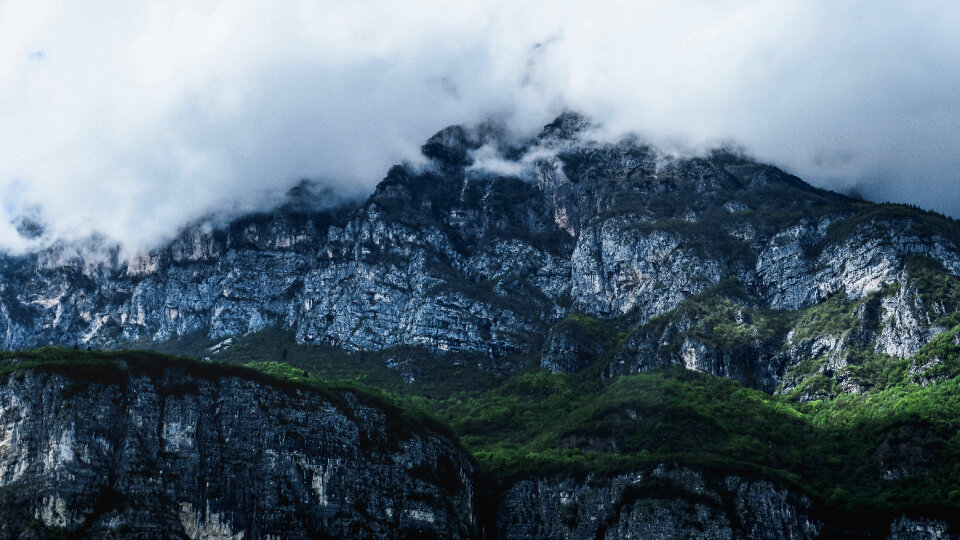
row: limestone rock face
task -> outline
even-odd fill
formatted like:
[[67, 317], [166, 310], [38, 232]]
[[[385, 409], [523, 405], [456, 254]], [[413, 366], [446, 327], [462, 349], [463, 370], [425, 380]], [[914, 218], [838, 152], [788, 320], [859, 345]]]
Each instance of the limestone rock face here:
[[[32, 254], [0, 255], [0, 348], [20, 349], [49, 344], [108, 347], [202, 335], [217, 342], [279, 326], [299, 342], [366, 352], [412, 345], [439, 356], [449, 353], [472, 355], [485, 367], [498, 372], [513, 372], [544, 355], [543, 366], [573, 372], [605, 356], [614, 359], [607, 371], [614, 374], [673, 364], [730, 377], [770, 392], [799, 387], [813, 371], [799, 365], [810, 354], [826, 358], [817, 372], [832, 377], [844, 369], [851, 350], [909, 358], [935, 335], [953, 326], [946, 316], [957, 309], [949, 302], [930, 301], [929, 287], [909, 286], [908, 263], [920, 258], [936, 266], [937, 278], [960, 275], [960, 228], [954, 221], [902, 207], [869, 204], [817, 189], [773, 167], [721, 149], [701, 157], [677, 158], [630, 138], [612, 143], [591, 140], [591, 122], [576, 114], [564, 114], [533, 139], [518, 143], [495, 127], [447, 127], [422, 147], [426, 166], [395, 165], [366, 200], [334, 204], [329, 193], [298, 186], [280, 207], [223, 223], [213, 219], [185, 226], [176, 239], [147, 253], [128, 256], [102, 238], [77, 244], [54, 243]], [[800, 313], [837, 298], [853, 303], [875, 301], [859, 322], [822, 330], [816, 343], [797, 328], [752, 328], [750, 322], [735, 322], [736, 313]], [[705, 313], [685, 319], [679, 315], [703, 295], [720, 296], [735, 281], [740, 291], [732, 320], [745, 332], [730, 343], [709, 336], [724, 320], [703, 328]], [[618, 325], [624, 338], [573, 350], [552, 327], [573, 313]], [[857, 381], [842, 382], [840, 387], [856, 391]]]
[[583, 232], [572, 255], [573, 284], [571, 293], [579, 310], [600, 317], [619, 316], [635, 312], [645, 320], [674, 309], [684, 299], [699, 292], [716, 283], [728, 273], [723, 261], [698, 255], [694, 250], [686, 247], [682, 236], [658, 231], [638, 236], [627, 219], [611, 219]]
[[16, 371], [0, 388], [0, 492], [3, 496], [0, 538], [14, 538], [38, 526], [88, 538], [105, 538], [115, 534], [154, 538], [218, 538], [415, 537], [464, 538], [476, 535], [476, 472], [468, 456], [443, 436], [427, 430], [397, 431], [398, 424], [386, 412], [346, 392], [338, 403], [308, 390], [284, 389], [236, 376], [210, 377], [189, 375], [184, 369], [166, 368], [151, 373], [119, 370], [87, 376], [37, 370]]

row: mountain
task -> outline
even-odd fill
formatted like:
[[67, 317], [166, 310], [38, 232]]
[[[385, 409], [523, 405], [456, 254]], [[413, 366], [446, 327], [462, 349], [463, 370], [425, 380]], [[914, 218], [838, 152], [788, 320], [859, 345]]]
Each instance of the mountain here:
[[[448, 127], [422, 145], [425, 165], [395, 165], [365, 201], [330, 202], [335, 197], [307, 181], [291, 190], [284, 205], [223, 223], [212, 218], [188, 225], [168, 245], [128, 258], [105, 240], [54, 244], [31, 254], [0, 256], [0, 347], [16, 351], [47, 345], [103, 349], [153, 349], [215, 360], [222, 370], [235, 364], [296, 366], [306, 377], [360, 379], [402, 395], [403, 406], [432, 411], [474, 457], [456, 454], [495, 487], [488, 502], [497, 508], [453, 517], [437, 535], [479, 534], [462, 523], [479, 523], [486, 536], [519, 537], [717, 536], [770, 538], [956, 532], [950, 517], [960, 504], [960, 448], [956, 442], [960, 404], [960, 224], [949, 218], [908, 206], [864, 202], [810, 186], [792, 175], [729, 148], [691, 157], [668, 155], [638, 140], [596, 141], [588, 118], [566, 112], [531, 139], [517, 140], [498, 126]], [[182, 414], [195, 418], [220, 396], [203, 384], [194, 392], [198, 407]]]
[[[572, 372], [608, 355], [610, 375], [673, 364], [728, 377], [768, 392], [837, 393], [876, 384], [855, 368], [878, 357], [912, 358], [931, 338], [953, 326], [958, 298], [951, 281], [960, 271], [960, 224], [910, 207], [865, 203], [812, 187], [780, 170], [724, 150], [702, 157], [676, 158], [629, 139], [614, 144], [589, 141], [587, 120], [569, 113], [547, 126], [536, 139], [509, 145], [495, 128], [450, 127], [433, 136], [423, 147], [428, 167], [395, 166], [367, 200], [354, 207], [323, 208], [323, 196], [301, 186], [284, 206], [215, 227], [206, 222], [188, 226], [168, 245], [125, 261], [105, 243], [56, 244], [39, 252], [0, 260], [0, 333], [3, 347], [14, 350], [49, 344], [109, 347], [203, 336], [218, 341], [278, 327], [292, 334], [297, 343], [328, 345], [352, 351], [379, 351], [411, 345], [431, 354], [463, 353], [492, 372], [513, 373], [535, 356], [550, 370]], [[508, 177], [477, 166], [474, 155], [491, 148], [501, 162], [524, 169]], [[578, 327], [595, 322], [623, 340], [579, 340]], [[944, 295], [930, 288], [944, 281]]]

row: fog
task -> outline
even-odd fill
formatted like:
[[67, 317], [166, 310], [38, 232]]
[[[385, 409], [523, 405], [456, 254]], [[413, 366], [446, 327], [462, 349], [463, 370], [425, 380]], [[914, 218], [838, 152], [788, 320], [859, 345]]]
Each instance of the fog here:
[[[667, 149], [697, 150], [730, 142], [817, 185], [858, 194], [872, 200], [906, 202], [958, 216], [960, 208], [960, 5], [955, 2], [593, 2], [187, 2], [63, 4], [26, 1], [0, 4], [0, 248], [18, 251], [55, 238], [77, 239], [96, 232], [134, 249], [145, 249], [167, 238], [186, 222], [209, 213], [227, 214], [268, 207], [301, 178], [310, 178], [350, 196], [369, 192], [393, 163], [419, 160], [418, 147], [434, 132], [450, 124], [474, 124], [493, 117], [520, 134], [532, 134], [564, 109], [580, 110], [602, 126], [602, 137], [616, 138], [630, 132]], [[44, 223], [44, 235], [30, 240], [15, 230], [24, 217]]]

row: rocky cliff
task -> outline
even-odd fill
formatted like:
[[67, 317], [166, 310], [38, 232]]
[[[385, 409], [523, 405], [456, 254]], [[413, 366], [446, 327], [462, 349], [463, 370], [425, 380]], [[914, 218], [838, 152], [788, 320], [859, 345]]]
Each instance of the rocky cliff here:
[[225, 372], [193, 363], [122, 357], [115, 362], [92, 362], [80, 357], [68, 365], [27, 367], [5, 374], [0, 389], [0, 538], [25, 538], [61, 534], [91, 538], [231, 538], [406, 537], [462, 538], [478, 536], [476, 471], [470, 458], [444, 435], [414, 423], [362, 393], [313, 389], [276, 381], [244, 371]]
[[[218, 225], [212, 221], [193, 224], [167, 245], [127, 259], [101, 239], [79, 244], [56, 243], [34, 254], [0, 257], [0, 346], [13, 350], [52, 343], [104, 347], [205, 335], [212, 343], [278, 326], [290, 332], [297, 342], [368, 351], [416, 345], [431, 354], [466, 353], [494, 372], [512, 372], [543, 353], [543, 366], [570, 371], [606, 357], [612, 374], [672, 363], [730, 377], [768, 391], [790, 391], [820, 373], [849, 391], [870, 383], [844, 374], [852, 350], [909, 358], [934, 335], [951, 327], [943, 318], [956, 310], [955, 295], [930, 304], [918, 300], [925, 291], [907, 286], [916, 276], [906, 263], [915, 258], [947, 280], [960, 273], [960, 226], [951, 220], [909, 208], [865, 203], [812, 187], [779, 170], [726, 150], [691, 158], [670, 156], [632, 139], [607, 144], [592, 140], [587, 120], [566, 113], [534, 139], [516, 142], [495, 128], [446, 128], [423, 145], [427, 166], [395, 166], [366, 201], [331, 207], [326, 193], [301, 184], [279, 208]], [[812, 340], [805, 337], [800, 319], [763, 333], [739, 315], [721, 325], [697, 328], [699, 321], [683, 317], [703, 294], [733, 303], [742, 316], [808, 312], [832, 298], [864, 307], [855, 318]], [[602, 350], [558, 351], [550, 330], [571, 313], [617, 324], [630, 338]], [[799, 364], [810, 354], [824, 360], [815, 371]], [[670, 318], [666, 329], [654, 319]]]

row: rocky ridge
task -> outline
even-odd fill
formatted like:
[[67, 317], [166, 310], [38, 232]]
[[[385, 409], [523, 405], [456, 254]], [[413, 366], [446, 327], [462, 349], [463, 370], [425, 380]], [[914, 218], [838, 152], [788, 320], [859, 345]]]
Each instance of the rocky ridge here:
[[[269, 212], [242, 217], [224, 226], [193, 224], [166, 246], [125, 260], [103, 241], [79, 245], [56, 244], [32, 254], [0, 257], [0, 346], [12, 350], [47, 344], [108, 347], [205, 335], [212, 343], [278, 326], [291, 332], [297, 342], [366, 351], [415, 345], [428, 354], [465, 353], [489, 371], [512, 372], [538, 356], [550, 369], [571, 370], [596, 361], [609, 361], [611, 375], [671, 363], [730, 377], [770, 392], [790, 392], [815, 375], [799, 364], [810, 355], [825, 359], [818, 374], [834, 379], [844, 392], [870, 384], [841, 376], [854, 349], [910, 359], [935, 334], [951, 327], [943, 318], [958, 306], [917, 303], [907, 262], [920, 257], [946, 279], [960, 274], [959, 228], [953, 221], [905, 207], [873, 205], [817, 189], [777, 169], [728, 150], [690, 158], [668, 156], [632, 138], [608, 144], [591, 140], [589, 121], [568, 112], [532, 140], [515, 142], [497, 129], [452, 127], [441, 131], [422, 147], [428, 166], [394, 166], [366, 202], [330, 208], [307, 183], [293, 191], [287, 203]], [[732, 279], [740, 289], [735, 302], [743, 312], [799, 313], [839, 297], [851, 303], [874, 299], [856, 324], [815, 340], [801, 339], [802, 328], [782, 328], [764, 337], [740, 336], [729, 344], [695, 335], [698, 320], [672, 321], [667, 336], [653, 331], [659, 318], [677, 319], [697, 297], [718, 293]], [[584, 315], [619, 327], [630, 337], [605, 349], [565, 352], [555, 349], [552, 328], [569, 315]], [[679, 339], [680, 348], [661, 345]], [[750, 332], [749, 323], [732, 322]], [[581, 357], [571, 364], [563, 355]]]

